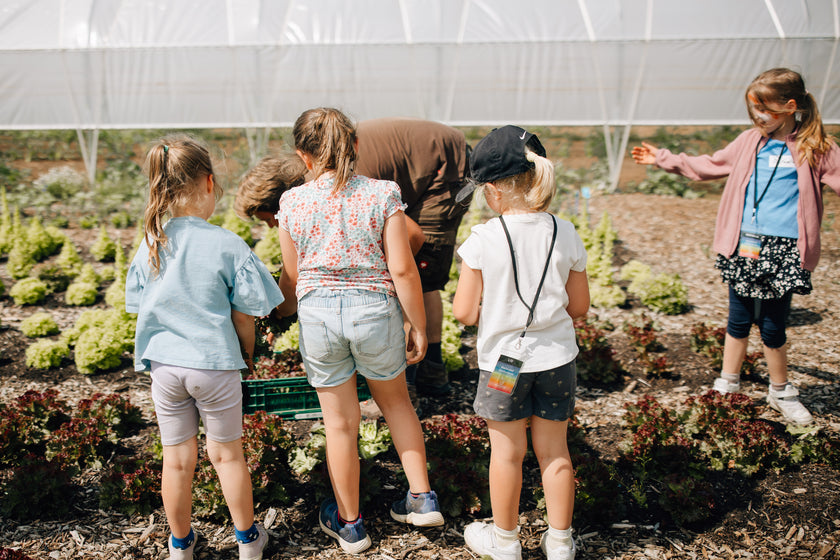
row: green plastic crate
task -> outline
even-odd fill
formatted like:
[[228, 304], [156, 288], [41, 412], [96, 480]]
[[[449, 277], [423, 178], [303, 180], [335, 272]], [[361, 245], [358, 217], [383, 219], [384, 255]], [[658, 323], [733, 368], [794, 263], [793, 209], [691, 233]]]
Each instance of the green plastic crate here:
[[[307, 381], [306, 377], [294, 377], [277, 379], [256, 379], [242, 380], [243, 400], [243, 414], [249, 414], [259, 411], [264, 411], [287, 418], [302, 419], [322, 418], [322, 414], [316, 391]], [[372, 397], [363, 376], [357, 375], [359, 401], [363, 401]]]

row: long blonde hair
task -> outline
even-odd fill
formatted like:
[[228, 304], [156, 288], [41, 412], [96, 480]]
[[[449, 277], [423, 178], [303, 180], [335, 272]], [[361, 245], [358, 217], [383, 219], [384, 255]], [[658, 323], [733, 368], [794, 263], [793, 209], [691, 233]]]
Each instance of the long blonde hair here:
[[816, 100], [806, 89], [802, 76], [795, 71], [785, 68], [775, 68], [763, 72], [753, 80], [746, 90], [745, 97], [751, 120], [758, 125], [757, 117], [750, 110], [750, 96], [754, 96], [762, 105], [771, 102], [783, 105], [792, 99], [796, 102], [796, 115], [799, 123], [796, 135], [796, 147], [802, 158], [814, 169], [819, 163], [819, 158], [829, 150], [832, 140], [825, 132]]
[[[162, 249], [167, 245], [167, 237], [163, 227], [166, 217], [175, 209], [186, 207], [195, 200], [201, 185], [199, 180], [214, 175], [209, 151], [198, 141], [186, 135], [172, 135], [162, 139], [151, 147], [147, 154], [144, 166], [149, 179], [149, 196], [144, 215], [144, 237], [149, 250], [149, 265], [156, 276], [160, 271]], [[216, 201], [221, 197], [222, 190], [218, 182], [214, 182]]]
[[532, 211], [539, 212], [546, 211], [552, 200], [556, 190], [554, 174], [554, 167], [551, 161], [525, 147], [526, 159], [534, 163], [534, 168], [518, 174], [491, 182], [504, 192], [509, 199], [516, 200], [521, 200], [523, 205]]
[[312, 157], [313, 161], [312, 175], [316, 177], [328, 171], [334, 171], [334, 193], [342, 189], [353, 175], [356, 156], [356, 130], [351, 120], [338, 109], [322, 107], [308, 110], [301, 114], [294, 123], [293, 134], [296, 149]]

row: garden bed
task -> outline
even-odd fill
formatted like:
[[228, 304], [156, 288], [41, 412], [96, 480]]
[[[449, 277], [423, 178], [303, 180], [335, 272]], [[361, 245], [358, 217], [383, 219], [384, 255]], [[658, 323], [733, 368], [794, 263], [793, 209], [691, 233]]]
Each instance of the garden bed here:
[[[643, 309], [631, 298], [629, 307], [592, 313], [618, 327], [607, 335], [624, 370], [621, 382], [609, 387], [579, 386], [576, 414], [591, 452], [605, 462], [618, 457], [618, 444], [628, 436], [621, 426], [625, 403], [650, 395], [666, 406], [677, 407], [689, 397], [709, 389], [716, 373], [707, 358], [690, 349], [690, 329], [697, 323], [723, 324], [726, 314], [725, 290], [713, 268], [714, 256], [710, 248], [717, 198], [712, 196], [695, 200], [634, 194], [593, 197], [588, 206], [594, 220], [606, 209], [619, 236], [615, 250], [618, 265], [634, 258], [649, 264], [657, 271], [679, 273], [689, 292], [690, 312], [670, 317], [647, 312], [661, 328], [658, 335], [672, 369], [670, 377], [646, 377], [620, 325]], [[840, 558], [840, 472], [818, 464], [807, 464], [798, 468], [744, 479], [725, 470], [712, 482], [722, 499], [715, 517], [698, 526], [677, 527], [649, 513], [629, 511], [622, 517], [599, 523], [575, 523], [580, 558]], [[813, 278], [814, 294], [794, 299], [789, 332], [791, 376], [823, 431], [840, 435], [840, 351], [836, 350], [840, 332], [836, 302], [840, 296], [840, 225], [832, 217], [840, 212], [840, 199], [828, 192], [822, 261]], [[69, 519], [20, 523], [0, 517], [0, 546], [19, 548], [35, 559], [90, 558], [166, 558], [165, 541], [168, 532], [161, 508], [151, 515], [128, 516], [98, 509], [96, 478], [90, 474]], [[57, 389], [62, 398], [73, 403], [96, 392], [119, 393], [141, 408], [147, 421], [153, 419], [148, 377], [134, 372], [128, 360], [112, 371], [84, 376], [67, 360], [57, 370], [37, 371], [24, 367], [23, 354], [29, 342], [18, 329], [22, 319], [37, 311], [49, 311], [63, 330], [73, 325], [81, 309], [66, 307], [60, 297], [50, 296], [42, 305], [19, 307], [6, 297], [0, 303], [0, 402], [7, 403], [27, 390]], [[379, 457], [375, 469], [384, 487], [381, 497], [363, 511], [374, 546], [360, 557], [383, 560], [407, 558], [475, 559], [463, 545], [462, 529], [473, 517], [450, 518], [443, 528], [412, 530], [390, 520], [387, 507], [405, 491], [393, 450]], [[336, 545], [317, 528], [316, 501], [302, 494], [290, 505], [258, 504], [258, 518], [270, 527], [272, 541], [265, 558], [323, 559], [344, 557]], [[453, 393], [444, 399], [421, 399], [426, 418], [453, 412], [470, 414], [476, 379], [473, 339], [466, 335], [464, 345], [468, 367], [453, 375]], [[235, 549], [229, 526], [199, 520], [195, 525], [203, 538], [196, 558], [212, 560], [230, 557]], [[523, 493], [522, 510], [523, 559], [543, 558], [537, 543], [545, 525], [530, 493]], [[766, 370], [760, 361], [757, 374], [743, 381], [744, 392], [761, 403], [766, 392]], [[68, 230], [80, 250], [92, 243], [97, 230]], [[123, 443], [140, 450], [152, 443], [152, 426]], [[303, 440], [313, 421], [288, 421], [289, 430]], [[776, 424], [781, 418], [762, 404], [761, 416]], [[538, 473], [531, 469], [525, 474], [525, 486], [537, 486]], [[134, 230], [121, 231], [124, 246], [130, 246]], [[7, 287], [13, 282], [1, 271]]]

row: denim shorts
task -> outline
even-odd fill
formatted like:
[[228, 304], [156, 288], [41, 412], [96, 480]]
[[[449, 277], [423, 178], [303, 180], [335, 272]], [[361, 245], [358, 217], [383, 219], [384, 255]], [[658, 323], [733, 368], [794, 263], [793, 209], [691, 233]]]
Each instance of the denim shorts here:
[[475, 413], [485, 419], [497, 421], [514, 421], [535, 416], [548, 420], [559, 421], [568, 420], [574, 413], [576, 384], [576, 365], [574, 361], [547, 371], [520, 373], [513, 392], [509, 394], [487, 386], [492, 372], [481, 370], [474, 404]]
[[223, 443], [238, 440], [242, 435], [242, 391], [239, 370], [206, 370], [167, 365], [152, 361], [151, 366], [152, 387], [151, 392], [162, 442], [165, 446], [176, 445], [197, 436], [200, 417], [204, 425], [207, 439]]
[[313, 387], [334, 387], [346, 383], [356, 371], [366, 378], [376, 380], [389, 380], [398, 376], [406, 368], [406, 351], [402, 312], [397, 299], [387, 294], [365, 290], [338, 290], [316, 289], [303, 296], [298, 304], [298, 316], [300, 328], [300, 349], [309, 382]]

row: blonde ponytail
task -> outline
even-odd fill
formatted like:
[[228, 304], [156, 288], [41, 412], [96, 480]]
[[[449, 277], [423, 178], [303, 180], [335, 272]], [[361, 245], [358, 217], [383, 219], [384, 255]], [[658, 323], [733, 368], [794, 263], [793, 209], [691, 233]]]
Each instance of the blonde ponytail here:
[[536, 211], [543, 211], [547, 210], [555, 193], [556, 188], [554, 174], [554, 167], [551, 161], [544, 157], [537, 154], [526, 147], [526, 158], [530, 161], [534, 163], [533, 179], [529, 189], [525, 194], [524, 199], [530, 209]]

